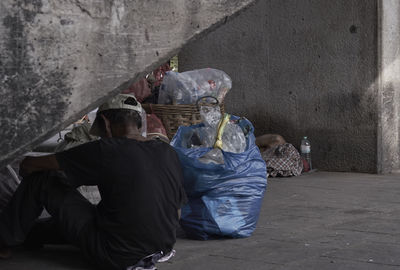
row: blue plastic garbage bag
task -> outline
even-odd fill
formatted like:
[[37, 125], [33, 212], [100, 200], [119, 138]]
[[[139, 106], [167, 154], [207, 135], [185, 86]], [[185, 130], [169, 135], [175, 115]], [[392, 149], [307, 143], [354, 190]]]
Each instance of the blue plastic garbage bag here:
[[178, 130], [171, 143], [177, 152], [183, 168], [184, 178], [184, 185], [188, 198], [188, 203], [182, 209], [181, 226], [189, 237], [204, 240], [216, 237], [227, 237], [238, 238], [250, 236], [254, 230], [258, 219], [263, 197], [267, 186], [267, 174], [265, 162], [262, 158], [258, 148], [255, 144], [254, 129], [251, 123], [246, 119], [241, 119], [232, 115], [231, 120], [239, 121], [239, 125], [245, 133], [247, 144], [245, 152], [239, 153], [223, 152], [224, 164], [203, 163], [198, 160], [212, 148], [185, 148], [186, 141], [195, 128], [203, 127], [203, 124], [187, 127], [181, 126]]

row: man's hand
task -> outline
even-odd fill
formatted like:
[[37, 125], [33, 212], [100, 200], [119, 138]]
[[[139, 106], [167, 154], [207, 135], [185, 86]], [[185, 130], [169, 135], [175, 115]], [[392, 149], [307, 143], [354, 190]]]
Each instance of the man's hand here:
[[59, 165], [56, 159], [54, 154], [52, 155], [43, 156], [37, 157], [26, 157], [20, 164], [19, 174], [23, 177], [25, 177], [33, 173], [38, 171], [55, 170], [60, 170]]

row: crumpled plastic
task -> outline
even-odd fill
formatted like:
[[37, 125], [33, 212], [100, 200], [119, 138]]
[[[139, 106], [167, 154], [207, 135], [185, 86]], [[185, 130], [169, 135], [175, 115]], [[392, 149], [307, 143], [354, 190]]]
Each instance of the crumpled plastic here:
[[207, 68], [205, 69], [200, 69], [181, 73], [170, 71], [166, 73], [161, 85], [159, 94], [158, 103], [161, 104], [194, 104], [201, 98], [205, 96], [212, 96], [218, 99], [220, 103], [224, 100], [225, 96], [232, 86], [232, 80], [225, 72], [215, 69]]
[[[197, 146], [213, 148], [217, 138], [218, 128], [222, 117], [219, 106], [200, 106], [200, 114], [204, 127], [199, 127], [193, 130], [193, 136], [197, 139], [187, 138], [192, 143], [186, 143], [190, 147], [196, 147], [194, 141], [198, 141]], [[224, 128], [224, 131], [222, 135], [222, 150], [226, 152], [240, 153], [245, 151], [246, 145], [246, 138], [241, 128], [233, 121], [229, 121]], [[223, 155], [220, 149], [216, 148], [211, 150], [203, 156], [198, 159], [204, 163], [208, 163], [223, 164], [224, 162]]]

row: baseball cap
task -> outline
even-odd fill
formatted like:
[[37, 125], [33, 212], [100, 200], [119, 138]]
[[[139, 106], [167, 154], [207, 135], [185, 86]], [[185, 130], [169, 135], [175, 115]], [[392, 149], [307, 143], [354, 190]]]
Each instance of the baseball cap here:
[[100, 136], [100, 129], [99, 118], [102, 117], [98, 114], [100, 113], [107, 110], [122, 109], [127, 109], [137, 111], [141, 116], [142, 112], [142, 107], [133, 94], [119, 94], [117, 95], [106, 102], [99, 107], [97, 112], [96, 117], [92, 125], [90, 130], [90, 134], [97, 136]]

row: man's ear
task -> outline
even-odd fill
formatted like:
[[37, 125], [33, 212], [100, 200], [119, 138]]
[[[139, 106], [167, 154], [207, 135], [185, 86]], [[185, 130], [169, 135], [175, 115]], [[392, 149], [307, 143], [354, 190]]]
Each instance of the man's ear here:
[[109, 138], [113, 137], [112, 136], [110, 121], [102, 114], [101, 115], [102, 119], [104, 120], [105, 126], [106, 136]]

